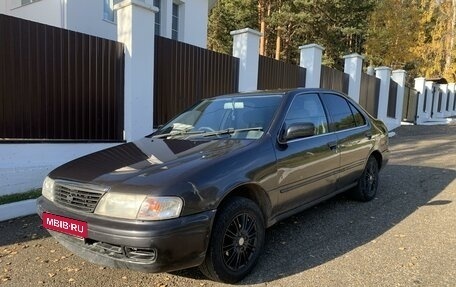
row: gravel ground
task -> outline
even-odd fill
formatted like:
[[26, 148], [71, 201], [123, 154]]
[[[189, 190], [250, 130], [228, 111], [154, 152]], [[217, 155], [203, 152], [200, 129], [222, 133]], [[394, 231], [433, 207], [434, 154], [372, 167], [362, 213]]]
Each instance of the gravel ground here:
[[[252, 274], [237, 285], [260, 286], [456, 286], [456, 125], [441, 126], [403, 126], [395, 131], [397, 135], [391, 139], [392, 157], [388, 166], [382, 171], [378, 197], [369, 203], [353, 202], [342, 195], [277, 224], [267, 231], [265, 250]], [[150, 274], [99, 267], [84, 261], [63, 248], [40, 227], [40, 220], [36, 215], [0, 223], [0, 286], [155, 286], [159, 287], [182, 286], [227, 286], [206, 280], [195, 268], [172, 273]]]

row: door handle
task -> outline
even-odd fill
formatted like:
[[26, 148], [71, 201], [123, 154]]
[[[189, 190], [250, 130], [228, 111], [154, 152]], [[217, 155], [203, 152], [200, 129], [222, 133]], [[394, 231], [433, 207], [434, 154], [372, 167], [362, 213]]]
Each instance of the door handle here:
[[327, 144], [331, 151], [332, 150], [336, 150], [337, 148], [337, 142], [335, 141], [331, 141], [333, 142], [328, 142], [328, 144]]
[[372, 133], [373, 132], [369, 131], [365, 133], [365, 136], [370, 140], [372, 137]]

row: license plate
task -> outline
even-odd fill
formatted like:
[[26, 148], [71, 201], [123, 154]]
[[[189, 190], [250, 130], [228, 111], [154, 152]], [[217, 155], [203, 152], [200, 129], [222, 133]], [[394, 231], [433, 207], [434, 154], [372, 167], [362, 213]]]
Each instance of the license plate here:
[[83, 238], [88, 238], [88, 227], [87, 222], [85, 222], [69, 218], [56, 215], [49, 213], [43, 212], [42, 223], [44, 228], [55, 231]]

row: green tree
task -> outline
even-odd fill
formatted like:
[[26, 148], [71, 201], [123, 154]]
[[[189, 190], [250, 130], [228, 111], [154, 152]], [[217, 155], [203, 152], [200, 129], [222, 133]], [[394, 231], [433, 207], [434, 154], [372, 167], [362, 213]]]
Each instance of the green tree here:
[[372, 0], [363, 0], [359, 1], [351, 0], [322, 0], [318, 1], [304, 0], [295, 0], [287, 3], [284, 7], [283, 12], [279, 14], [276, 20], [277, 23], [286, 23], [287, 25], [283, 35], [287, 44], [283, 50], [283, 54], [284, 58], [297, 59], [297, 47], [303, 44], [316, 43], [325, 47], [325, 64], [339, 68], [342, 68], [343, 64], [342, 56], [352, 52], [363, 53], [363, 44], [365, 40], [365, 36], [368, 26], [368, 16], [374, 7]]
[[325, 64], [341, 68], [343, 64], [342, 56], [348, 53], [355, 52], [362, 53], [365, 36], [368, 26], [368, 16], [374, 7], [374, 0], [247, 0], [220, 0], [211, 13], [209, 19], [209, 35], [208, 44], [209, 48], [221, 52], [230, 53], [232, 40], [229, 31], [247, 27], [260, 29], [264, 36], [260, 44], [260, 54], [295, 63], [299, 62], [299, 55], [298, 46], [305, 44], [316, 43], [326, 47]]
[[231, 31], [249, 27], [249, 28], [258, 29], [257, 0], [219, 0], [214, 8], [211, 10], [208, 21], [208, 48], [215, 51], [228, 54], [232, 54], [232, 37], [230, 34]]

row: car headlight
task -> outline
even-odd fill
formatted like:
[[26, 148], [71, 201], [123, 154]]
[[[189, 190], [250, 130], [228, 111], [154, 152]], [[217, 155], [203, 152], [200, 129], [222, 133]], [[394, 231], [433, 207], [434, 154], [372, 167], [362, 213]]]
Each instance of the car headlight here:
[[129, 219], [152, 220], [161, 220], [179, 217], [183, 204], [182, 198], [176, 197], [157, 197], [142, 195], [127, 194], [123, 193], [108, 192], [101, 199], [96, 208], [94, 213], [101, 215], [120, 218]]
[[54, 180], [47, 176], [46, 177], [43, 182], [42, 191], [42, 195], [46, 198], [51, 201], [54, 201]]

